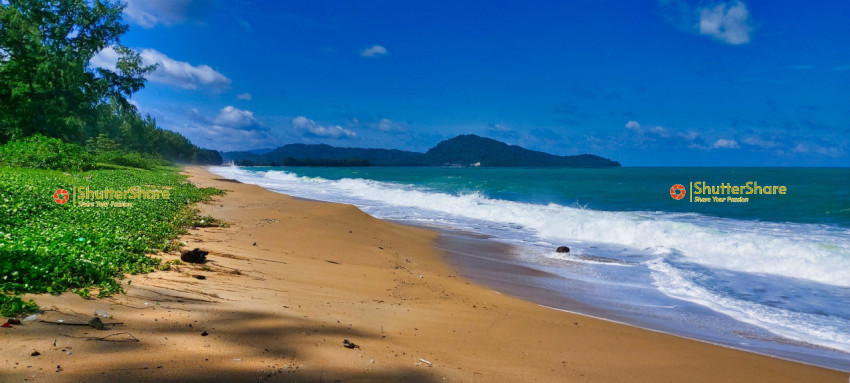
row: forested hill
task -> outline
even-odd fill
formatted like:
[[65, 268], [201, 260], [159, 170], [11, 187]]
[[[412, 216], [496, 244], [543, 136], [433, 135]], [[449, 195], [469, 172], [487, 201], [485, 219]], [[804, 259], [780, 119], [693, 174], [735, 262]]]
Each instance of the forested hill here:
[[476, 166], [499, 167], [619, 167], [620, 163], [597, 156], [588, 154], [572, 156], [559, 156], [511, 145], [495, 140], [474, 135], [461, 135], [440, 143], [425, 153], [384, 149], [342, 148], [325, 145], [290, 144], [265, 154], [260, 154], [249, 152], [225, 152], [221, 154], [225, 161], [233, 161], [240, 165], [297, 166]]
[[475, 135], [461, 135], [451, 139], [443, 141], [426, 152], [419, 160], [423, 164], [434, 166], [447, 165], [467, 165], [476, 164], [489, 167], [620, 167], [619, 163], [596, 155], [586, 154], [571, 156], [559, 156], [527, 149], [514, 145], [510, 145], [496, 140]]
[[259, 154], [254, 151], [232, 152], [221, 152], [224, 161], [233, 161], [240, 165], [253, 166], [355, 166], [416, 166], [420, 164], [416, 161], [423, 153], [386, 149], [336, 147], [324, 144], [289, 144], [264, 154]]

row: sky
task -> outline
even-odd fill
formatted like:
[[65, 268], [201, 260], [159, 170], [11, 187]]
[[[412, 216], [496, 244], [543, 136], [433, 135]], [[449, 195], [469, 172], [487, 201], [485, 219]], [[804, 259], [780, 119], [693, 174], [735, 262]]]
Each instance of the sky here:
[[[331, 1], [127, 0], [123, 19], [131, 28], [120, 42], [140, 52], [145, 62], [160, 65], [132, 100], [142, 113], [153, 115], [160, 127], [181, 133], [201, 147], [228, 151], [276, 147], [290, 143], [325, 143], [337, 146], [391, 148], [422, 151], [458, 134], [475, 134], [558, 155], [590, 153], [620, 161], [624, 166], [850, 166], [850, 22], [850, 1], [689, 1], [685, 0], [635, 1], [575, 0], [553, 1]], [[107, 48], [92, 60], [92, 65], [108, 67], [115, 53]]]

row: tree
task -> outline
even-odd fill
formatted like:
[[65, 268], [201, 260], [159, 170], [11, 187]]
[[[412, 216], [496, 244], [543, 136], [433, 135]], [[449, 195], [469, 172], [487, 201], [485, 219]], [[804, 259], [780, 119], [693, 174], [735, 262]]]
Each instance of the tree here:
[[[115, 103], [119, 110], [134, 110], [127, 100], [134, 93], [144, 87], [145, 75], [155, 69], [155, 66], [145, 66], [138, 53], [120, 44], [120, 38], [129, 28], [121, 22], [122, 5], [106, 0], [9, 0], [0, 3], [0, 143], [37, 133], [80, 143], [98, 134], [98, 120], [102, 119], [99, 106], [105, 103]], [[91, 67], [90, 61], [99, 51], [111, 46], [119, 56], [115, 70]]]

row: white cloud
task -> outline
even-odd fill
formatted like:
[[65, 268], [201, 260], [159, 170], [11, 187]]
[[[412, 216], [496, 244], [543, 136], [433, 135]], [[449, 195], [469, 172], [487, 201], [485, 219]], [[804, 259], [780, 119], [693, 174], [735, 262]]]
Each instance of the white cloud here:
[[237, 99], [241, 100], [248, 101], [252, 100], [252, 96], [251, 94], [246, 92], [247, 93], [243, 93], [236, 95]]
[[251, 111], [238, 109], [232, 106], [226, 106], [218, 111], [213, 117], [193, 108], [182, 114], [175, 114], [171, 112], [158, 112], [157, 119], [158, 123], [167, 128], [184, 134], [194, 143], [202, 147], [213, 148], [221, 150], [242, 150], [254, 148], [276, 146], [281, 140], [276, 134], [259, 122]]
[[781, 145], [772, 140], [766, 140], [756, 136], [750, 136], [744, 138], [741, 142], [747, 145], [756, 146], [769, 149], [775, 147]]
[[654, 134], [665, 138], [670, 136], [670, 132], [665, 128], [661, 126], [655, 126], [651, 128], [650, 127], [649, 132]]
[[678, 133], [678, 136], [688, 141], [692, 141], [698, 138], [700, 134], [694, 131], [690, 131], [686, 133]]
[[634, 120], [630, 120], [625, 124], [625, 128], [632, 131], [642, 135], [646, 133], [647, 134], [658, 136], [664, 138], [670, 137], [672, 134], [669, 130], [661, 126], [646, 126], [642, 127], [641, 124]]
[[123, 12], [129, 22], [140, 26], [144, 28], [151, 28], [159, 24], [168, 26], [182, 23], [188, 20], [199, 20], [208, 8], [215, 4], [216, 0], [126, 0], [126, 6]]
[[795, 147], [791, 149], [792, 152], [804, 154], [810, 154], [810, 153], [823, 155], [837, 158], [843, 155], [844, 153], [842, 149], [835, 147], [827, 147], [811, 143], [798, 143]]
[[240, 129], [259, 125], [256, 119], [251, 111], [238, 109], [232, 106], [226, 106], [219, 111], [218, 115], [214, 118], [213, 123], [221, 126]]
[[120, 57], [118, 53], [111, 46], [105, 48], [96, 54], [90, 61], [90, 65], [95, 67], [99, 67], [110, 70], [115, 71], [117, 70], [116, 65], [117, 62]]
[[388, 132], [392, 131], [399, 132], [406, 130], [406, 125], [395, 122], [386, 118], [382, 118], [379, 122], [371, 125], [376, 129], [382, 131]]
[[510, 132], [514, 130], [511, 127], [506, 124], [502, 123], [495, 123], [490, 126], [490, 130], [496, 131], [499, 132]]
[[698, 28], [700, 34], [710, 36], [716, 39], [733, 45], [737, 45], [749, 43], [752, 30], [749, 20], [749, 13], [746, 6], [743, 2], [731, 2], [707, 6], [699, 9], [699, 21]]
[[194, 124], [174, 125], [170, 129], [183, 134], [193, 142], [201, 147], [223, 150], [243, 150], [264, 147], [277, 146], [280, 140], [267, 130], [263, 129], [251, 130], [237, 129], [216, 125]]
[[658, 7], [660, 15], [671, 24], [683, 31], [711, 37], [719, 41], [734, 45], [746, 44], [750, 42], [753, 30], [751, 19], [746, 4], [737, 0], [727, 1], [711, 0], [707, 1], [685, 0], [658, 0]]
[[367, 48], [360, 52], [360, 56], [365, 57], [374, 57], [382, 55], [386, 55], [389, 54], [387, 49], [380, 45], [374, 45], [371, 47]]
[[339, 125], [327, 126], [323, 126], [314, 121], [302, 116], [298, 116], [292, 120], [292, 123], [295, 128], [306, 130], [309, 134], [320, 137], [343, 138], [341, 137], [351, 138], [357, 136], [356, 132], [343, 128]]
[[[144, 65], [157, 65], [157, 69], [146, 77], [149, 81], [167, 84], [187, 89], [197, 89], [201, 87], [207, 87], [217, 90], [228, 89], [231, 84], [231, 80], [221, 73], [206, 65], [195, 66], [185, 62], [175, 60], [153, 49], [143, 49], [140, 54]], [[106, 47], [89, 61], [91, 65], [115, 71], [119, 55], [112, 47]]]
[[719, 139], [711, 146], [714, 148], [735, 149], [739, 148], [739, 146], [737, 142], [733, 139]]
[[141, 54], [144, 63], [148, 65], [157, 64], [158, 66], [156, 70], [148, 76], [148, 80], [152, 81], [177, 86], [186, 89], [196, 89], [201, 86], [210, 87], [217, 89], [224, 89], [229, 88], [231, 84], [231, 80], [219, 72], [207, 65], [203, 65], [193, 66], [187, 62], [175, 60], [158, 51], [151, 49], [142, 49]]

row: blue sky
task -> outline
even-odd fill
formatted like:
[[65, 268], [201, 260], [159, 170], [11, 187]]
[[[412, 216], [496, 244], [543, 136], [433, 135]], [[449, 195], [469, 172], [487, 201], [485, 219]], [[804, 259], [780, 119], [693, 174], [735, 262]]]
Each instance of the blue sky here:
[[[123, 19], [131, 26], [121, 43], [140, 51], [146, 62], [161, 64], [144, 89], [133, 97], [141, 112], [153, 115], [161, 127], [182, 133], [200, 146], [223, 150], [266, 148], [295, 142], [326, 143], [339, 146], [396, 148], [423, 151], [445, 138], [468, 132], [559, 155], [591, 153], [614, 159], [628, 166], [850, 166], [850, 18], [850, 2], [838, 1], [469, 1], [297, 1], [128, 0]], [[111, 53], [107, 50], [93, 60], [95, 65], [109, 65]]]

